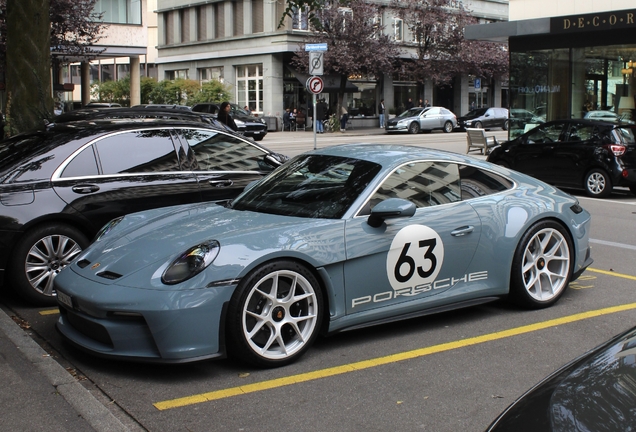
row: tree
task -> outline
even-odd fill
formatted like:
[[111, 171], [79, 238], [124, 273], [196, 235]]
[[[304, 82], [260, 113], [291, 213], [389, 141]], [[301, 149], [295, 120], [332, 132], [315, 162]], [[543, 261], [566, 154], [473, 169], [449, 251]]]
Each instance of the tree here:
[[[339, 1], [327, 1], [316, 15], [318, 19], [313, 25], [315, 30], [305, 39], [304, 43], [326, 43], [328, 49], [323, 56], [323, 66], [325, 74], [335, 74], [340, 75], [340, 89], [338, 93], [339, 105], [342, 107], [347, 77], [353, 75], [377, 75], [391, 73], [401, 53], [400, 49], [396, 42], [383, 32], [383, 26], [379, 24], [379, 15], [378, 6], [362, 0], [353, 0], [344, 8]], [[301, 45], [294, 55], [291, 63], [300, 69], [308, 71], [309, 55]]]
[[462, 3], [454, 0], [393, 0], [390, 6], [395, 12], [396, 16], [402, 19], [412, 35], [414, 51], [410, 62], [405, 62], [405, 69], [412, 77], [422, 81], [429, 79], [436, 84], [448, 83], [459, 73], [471, 73], [481, 76], [493, 77], [497, 74], [505, 75], [508, 68], [508, 56], [504, 45], [490, 43], [464, 40], [463, 29], [468, 25], [477, 24], [476, 18], [472, 17]]
[[51, 50], [62, 60], [71, 57], [88, 59], [97, 53], [90, 47], [99, 40], [104, 25], [99, 14], [93, 12], [96, 0], [0, 0], [0, 73], [5, 72], [7, 96], [7, 130], [11, 134], [39, 127], [43, 124], [43, 119], [51, 119], [53, 112], [53, 104], [51, 94]]

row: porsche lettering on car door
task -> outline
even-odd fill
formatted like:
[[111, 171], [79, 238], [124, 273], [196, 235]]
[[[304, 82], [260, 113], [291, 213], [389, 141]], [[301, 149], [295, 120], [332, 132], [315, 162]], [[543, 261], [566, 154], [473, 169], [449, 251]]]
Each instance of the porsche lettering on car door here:
[[466, 274], [478, 244], [481, 232], [480, 218], [470, 204], [462, 201], [458, 165], [450, 163], [420, 162], [402, 166], [391, 174], [371, 198], [366, 213], [375, 205], [387, 198], [403, 198], [412, 201], [418, 208], [413, 217], [390, 219], [378, 228], [370, 228], [364, 214], [347, 222], [345, 236], [347, 259], [345, 266], [345, 276], [347, 313], [354, 313], [409, 301], [424, 301], [429, 297], [463, 285], [484, 276]]

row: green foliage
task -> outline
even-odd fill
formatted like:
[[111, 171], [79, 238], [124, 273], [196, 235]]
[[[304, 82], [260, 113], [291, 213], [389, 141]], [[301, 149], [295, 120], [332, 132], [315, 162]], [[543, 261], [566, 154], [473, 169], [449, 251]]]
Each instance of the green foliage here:
[[200, 91], [187, 101], [188, 106], [197, 103], [219, 101], [226, 101], [231, 99], [230, 91], [228, 87], [219, 81], [215, 80], [211, 80], [202, 85]]
[[128, 106], [130, 102], [130, 78], [127, 77], [123, 79], [115, 81], [107, 81], [100, 83], [93, 84], [91, 87], [91, 99], [98, 102], [118, 103], [124, 106]]
[[151, 103], [166, 104], [173, 104], [184, 105], [188, 101], [192, 99], [196, 94], [200, 92], [200, 86], [198, 82], [194, 80], [179, 78], [175, 80], [165, 80], [158, 82], [154, 89], [149, 93], [149, 99]]

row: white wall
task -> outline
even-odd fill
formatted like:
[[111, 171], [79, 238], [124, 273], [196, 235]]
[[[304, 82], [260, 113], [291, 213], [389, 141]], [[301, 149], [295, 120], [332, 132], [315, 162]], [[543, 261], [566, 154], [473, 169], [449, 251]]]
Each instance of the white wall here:
[[601, 12], [615, 11], [636, 8], [636, 3], [634, 0], [509, 0], [510, 21], [538, 18], [552, 17]]

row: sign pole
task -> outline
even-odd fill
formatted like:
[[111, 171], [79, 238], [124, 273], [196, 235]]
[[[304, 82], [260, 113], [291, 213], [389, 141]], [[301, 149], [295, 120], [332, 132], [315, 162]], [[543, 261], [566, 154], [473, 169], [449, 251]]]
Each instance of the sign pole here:
[[317, 130], [316, 132], [317, 126], [317, 119], [316, 115], [317, 101], [317, 96], [314, 92], [313, 97], [313, 132], [314, 146], [314, 150], [316, 150], [317, 146]]

